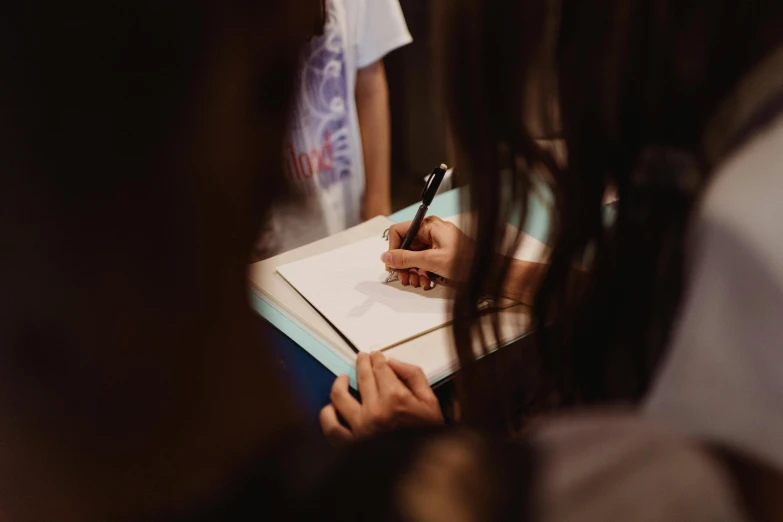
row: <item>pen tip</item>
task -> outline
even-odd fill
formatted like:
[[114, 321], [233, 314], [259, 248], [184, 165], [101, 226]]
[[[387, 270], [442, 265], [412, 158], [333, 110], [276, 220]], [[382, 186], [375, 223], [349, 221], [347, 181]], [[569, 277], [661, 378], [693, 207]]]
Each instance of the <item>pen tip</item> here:
[[440, 168], [440, 169], [444, 170], [448, 170], [448, 168], [446, 164], [445, 163], [441, 163]]

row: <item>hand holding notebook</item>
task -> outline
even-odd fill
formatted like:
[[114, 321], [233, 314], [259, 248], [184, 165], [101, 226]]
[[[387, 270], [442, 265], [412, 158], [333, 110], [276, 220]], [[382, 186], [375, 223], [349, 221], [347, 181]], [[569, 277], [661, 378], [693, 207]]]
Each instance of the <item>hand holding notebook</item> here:
[[[319, 310], [303, 297], [313, 290], [306, 286], [295, 287], [281, 275], [287, 265], [310, 259], [312, 270], [323, 279], [333, 278], [330, 271], [339, 267], [317, 262], [319, 256], [373, 238], [378, 246], [371, 247], [367, 266], [372, 268], [376, 274], [386, 274], [379, 255], [389, 248], [385, 240], [379, 241], [394, 223], [387, 218], [378, 217], [336, 235], [252, 265], [248, 276], [252, 291], [262, 298], [273, 321], [277, 315], [285, 319], [283, 325], [292, 325], [282, 331], [337, 375], [351, 372], [356, 356], [356, 349], [325, 315], [331, 315], [327, 299]], [[387, 350], [387, 356], [422, 367], [430, 383], [435, 383], [453, 373], [458, 366], [449, 324], [448, 312], [453, 302], [447, 303], [443, 326], [416, 336]], [[514, 306], [499, 311], [501, 330], [497, 345], [501, 346], [525, 335], [530, 327], [526, 307]], [[535, 239], [527, 237], [516, 257], [522, 254], [527, 260], [540, 260], [545, 257], [546, 247]], [[445, 219], [461, 226], [469, 216], [464, 215]], [[421, 289], [407, 288], [409, 292], [423, 293]], [[517, 229], [510, 227], [509, 234], [515, 234]], [[357, 382], [353, 378], [351, 386], [355, 387]], [[336, 260], [337, 265], [341, 264], [341, 259]], [[343, 292], [342, 286], [336, 292]]]

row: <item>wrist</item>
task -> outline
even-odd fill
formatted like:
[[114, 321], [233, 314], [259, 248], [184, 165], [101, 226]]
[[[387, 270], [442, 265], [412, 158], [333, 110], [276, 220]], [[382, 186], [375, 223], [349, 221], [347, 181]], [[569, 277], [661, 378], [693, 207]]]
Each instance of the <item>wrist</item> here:
[[517, 302], [532, 306], [539, 287], [546, 273], [548, 264], [525, 261], [513, 260], [503, 285], [502, 296]]

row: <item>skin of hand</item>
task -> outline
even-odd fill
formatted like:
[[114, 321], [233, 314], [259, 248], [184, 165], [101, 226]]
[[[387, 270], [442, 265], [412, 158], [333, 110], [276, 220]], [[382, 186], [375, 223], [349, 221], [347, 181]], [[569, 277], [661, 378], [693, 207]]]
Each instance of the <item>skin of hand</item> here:
[[[337, 378], [330, 394], [331, 403], [320, 411], [320, 421], [324, 435], [333, 445], [340, 445], [384, 431], [411, 426], [444, 423], [438, 401], [421, 368], [392, 359], [387, 360], [381, 352], [370, 354], [362, 353], [357, 356], [356, 366], [358, 387], [362, 400], [358, 401], [349, 392], [349, 377], [344, 375]], [[338, 414], [346, 421], [348, 428], [339, 421]]]
[[427, 273], [432, 272], [449, 279], [460, 279], [454, 268], [454, 261], [460, 257], [460, 250], [464, 246], [472, 250], [473, 243], [458, 227], [435, 216], [431, 216], [424, 219], [418, 233], [411, 246], [411, 250], [403, 250], [399, 249], [404, 237], [411, 225], [411, 221], [393, 225], [389, 230], [389, 250], [381, 255], [381, 259], [385, 264], [387, 270], [396, 269], [401, 282], [405, 286], [411, 285], [415, 287], [422, 286], [426, 291], [434, 286]]
[[[435, 273], [446, 278], [458, 281], [462, 279], [454, 267], [462, 252], [472, 252], [474, 244], [458, 227], [435, 216], [430, 216], [424, 220], [410, 250], [400, 250], [399, 247], [410, 226], [410, 221], [394, 225], [389, 229], [389, 250], [381, 255], [381, 259], [385, 264], [387, 270], [396, 268], [399, 279], [404, 286], [422, 287], [425, 291], [434, 287], [427, 272]], [[539, 286], [548, 269], [548, 264], [514, 259], [510, 264], [503, 290], [503, 296], [521, 303], [532, 304]]]

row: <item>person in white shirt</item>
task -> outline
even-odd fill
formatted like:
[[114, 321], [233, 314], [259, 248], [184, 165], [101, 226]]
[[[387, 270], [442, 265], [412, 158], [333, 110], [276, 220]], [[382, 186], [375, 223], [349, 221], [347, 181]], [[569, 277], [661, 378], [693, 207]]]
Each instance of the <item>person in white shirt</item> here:
[[326, 5], [326, 23], [322, 35], [315, 37], [305, 45], [298, 83], [299, 92], [284, 152], [284, 160], [288, 181], [296, 197], [294, 201], [277, 205], [258, 242], [257, 257], [264, 257], [280, 253], [336, 233], [378, 215], [388, 215], [391, 211], [390, 170], [390, 120], [387, 83], [383, 60], [388, 53], [412, 41], [398, 0], [327, 0]]

